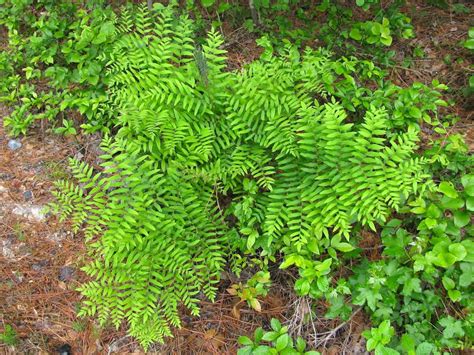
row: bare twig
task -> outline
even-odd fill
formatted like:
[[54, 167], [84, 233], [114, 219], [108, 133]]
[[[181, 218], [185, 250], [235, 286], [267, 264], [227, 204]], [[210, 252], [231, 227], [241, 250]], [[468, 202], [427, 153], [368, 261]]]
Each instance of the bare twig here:
[[319, 335], [325, 335], [325, 337], [321, 338], [316, 344], [315, 346], [316, 348], [322, 345], [324, 348], [328, 341], [336, 335], [338, 331], [346, 325], [352, 320], [354, 316], [360, 312], [362, 308], [358, 308], [351, 316], [348, 320], [342, 323], [335, 328], [328, 332]]

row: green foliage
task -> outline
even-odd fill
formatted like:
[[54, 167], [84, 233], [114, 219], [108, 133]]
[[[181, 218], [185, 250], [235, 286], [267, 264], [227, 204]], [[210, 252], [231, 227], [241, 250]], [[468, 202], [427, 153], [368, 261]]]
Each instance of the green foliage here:
[[386, 320], [382, 322], [377, 328], [373, 328], [369, 331], [364, 331], [362, 335], [367, 339], [366, 347], [368, 351], [373, 351], [377, 355], [381, 355], [398, 354], [400, 353], [385, 346], [389, 343], [396, 330], [390, 325], [390, 320]]
[[100, 241], [91, 244], [91, 251], [96, 258], [83, 271], [100, 280], [87, 283], [79, 289], [88, 298], [79, 315], [93, 315], [97, 312], [102, 325], [110, 318], [113, 324], [118, 327], [124, 317], [130, 323], [130, 335], [137, 336], [145, 347], [152, 341], [162, 340], [163, 336], [171, 335], [169, 325], [180, 326], [177, 308], [181, 301], [195, 316], [199, 313], [197, 297], [201, 291], [210, 299], [215, 298], [215, 284], [223, 267], [229, 236], [215, 210], [215, 206], [209, 205], [209, 199], [213, 194], [212, 189], [194, 183], [191, 179], [182, 177], [174, 166], [164, 170], [146, 154], [141, 155], [136, 145], [119, 141], [102, 145], [105, 174], [92, 174], [92, 168], [75, 161], [71, 162], [75, 177], [86, 186], [81, 188], [65, 182], [57, 183], [62, 192], [56, 194], [63, 207], [63, 216], [68, 216], [74, 207], [71, 217], [77, 230], [86, 221], [86, 236], [90, 238], [100, 233]]
[[102, 145], [103, 173], [96, 173], [86, 164], [71, 159], [72, 173], [81, 186], [64, 181], [58, 182], [56, 195], [59, 203], [55, 208], [62, 211], [62, 217], [71, 217], [75, 231], [85, 225], [85, 234], [89, 240], [99, 235], [100, 239], [90, 245], [90, 251], [94, 258], [83, 270], [96, 279], [81, 286], [80, 290], [87, 298], [79, 315], [97, 315], [102, 326], [109, 320], [118, 327], [124, 318], [129, 322], [131, 335], [137, 337], [144, 346], [171, 335], [170, 326], [179, 326], [178, 305], [183, 304], [196, 316], [199, 312], [197, 305], [201, 293], [211, 299], [215, 298], [216, 286], [235, 231], [226, 228], [215, 199], [217, 191], [196, 168], [198, 163], [203, 164], [214, 154], [214, 136], [218, 128], [215, 117], [222, 109], [223, 85], [227, 83], [222, 63], [221, 39], [215, 33], [211, 34], [202, 50], [203, 70], [199, 70], [189, 20], [183, 16], [176, 21], [172, 7], [163, 7], [154, 15], [150, 15], [145, 6], [141, 6], [132, 20], [126, 11], [116, 25], [121, 34], [110, 52], [109, 109], [120, 114], [118, 121], [121, 126], [116, 139], [105, 139]]
[[0, 332], [0, 343], [4, 343], [6, 345], [13, 346], [17, 345], [18, 341], [17, 334], [13, 327], [9, 324], [5, 324], [3, 332]]
[[64, 136], [74, 135], [78, 132], [76, 130], [74, 127], [74, 123], [70, 120], [63, 120], [63, 126], [61, 127], [55, 128], [54, 131], [56, 133], [66, 135]]
[[271, 286], [270, 272], [266, 271], [259, 271], [254, 275], [244, 284], [241, 283], [232, 285], [228, 290], [227, 288], [228, 293], [232, 295], [236, 295], [240, 297], [241, 301], [246, 301], [249, 306], [255, 310], [259, 312], [261, 311], [261, 304], [257, 297], [265, 297], [268, 293], [269, 289]]
[[74, 321], [72, 324], [72, 329], [76, 332], [82, 332], [86, 330], [87, 326], [87, 324], [85, 322], [81, 321]]
[[[402, 219], [391, 219], [382, 232], [383, 252], [384, 258], [376, 261], [364, 261], [354, 270], [354, 274], [349, 280], [352, 291], [352, 303], [360, 305], [364, 305], [376, 324], [383, 324], [384, 320], [389, 318], [398, 328], [403, 335], [400, 346], [405, 349], [409, 342], [417, 352], [427, 347], [433, 350], [447, 348], [469, 348], [472, 344], [472, 282], [474, 261], [473, 226], [470, 222], [474, 208], [472, 199], [474, 182], [474, 175], [465, 175], [460, 179], [459, 190], [450, 182], [444, 181], [439, 184], [439, 193], [430, 193], [426, 199], [411, 202], [411, 212], [420, 217], [414, 218], [412, 214]], [[417, 226], [416, 231], [410, 231], [410, 227], [414, 222]], [[440, 337], [439, 329], [445, 329]]]
[[390, 34], [389, 20], [385, 17], [381, 23], [377, 22], [369, 21], [354, 24], [350, 32], [350, 37], [357, 41], [363, 41], [369, 44], [389, 46], [392, 44], [392, 37]]
[[[76, 110], [88, 118], [88, 122], [82, 127], [88, 131], [104, 129], [104, 123], [100, 116], [108, 114], [100, 109], [105, 97], [104, 73], [103, 69], [107, 59], [102, 53], [107, 53], [115, 37], [115, 14], [100, 1], [89, 1], [85, 7], [80, 8], [75, 3], [47, 0], [36, 2], [30, 1], [4, 0], [0, 14], [0, 26], [4, 26], [8, 32], [8, 46], [0, 56], [0, 76], [3, 80], [0, 89], [0, 101], [6, 101], [15, 108], [10, 116], [5, 118], [5, 125], [13, 135], [23, 134], [38, 120], [54, 121], [59, 115], [63, 116], [71, 110]], [[55, 132], [74, 134], [71, 130], [66, 129]]]
[[271, 321], [271, 326], [272, 330], [267, 332], [260, 327], [254, 331], [254, 340], [253, 340], [246, 336], [239, 337], [238, 341], [243, 347], [238, 350], [238, 355], [265, 354], [283, 354], [294, 355], [298, 354], [313, 355], [321, 354], [316, 351], [306, 351], [306, 342], [299, 336], [295, 342], [288, 334], [288, 329], [286, 326], [282, 326], [278, 319], [273, 318]]
[[[317, 6], [311, 2], [297, 0], [289, 1], [255, 1], [255, 6], [258, 13], [258, 26], [255, 25], [255, 20], [246, 23], [249, 30], [263, 34], [271, 34], [272, 43], [278, 48], [284, 43], [289, 41], [298, 45], [317, 41], [327, 47], [347, 54], [366, 53], [376, 58], [377, 61], [385, 65], [389, 63], [393, 53], [384, 49], [384, 47], [390, 46], [394, 38], [412, 38], [414, 34], [410, 19], [400, 11], [405, 1], [394, 1], [384, 5], [378, 0], [360, 0], [349, 2], [326, 0], [319, 2]], [[362, 7], [366, 13], [362, 16], [355, 11], [355, 7]]]
[[451, 5], [453, 10], [456, 14], [468, 14], [471, 12], [470, 8], [465, 6], [464, 4], [460, 3], [455, 3]]
[[356, 0], [356, 5], [363, 8], [363, 9], [367, 11], [370, 7], [371, 5], [375, 5], [379, 3], [379, 0]]
[[[467, 49], [472, 53], [474, 52], [474, 27], [471, 27], [468, 32], [468, 38], [463, 42], [463, 46]], [[468, 86], [466, 90], [466, 95], [471, 95], [474, 91], [474, 75], [470, 75], [468, 79]]]
[[469, 150], [463, 138], [460, 134], [452, 134], [444, 138], [434, 140], [431, 144], [430, 148], [424, 152], [424, 156], [430, 159], [430, 167], [434, 175], [438, 176], [445, 180], [451, 180], [467, 172], [474, 167], [474, 156], [468, 154]]
[[[262, 266], [282, 256], [281, 268], [297, 267], [300, 276], [294, 285], [297, 293], [329, 301], [328, 318], [347, 318], [351, 312], [346, 297], [352, 293], [352, 303], [366, 308], [377, 327], [371, 333], [371, 348], [386, 352], [392, 327], [382, 322], [389, 317], [397, 330], [406, 334], [401, 342], [393, 338], [394, 347], [461, 347], [469, 343], [469, 318], [440, 308], [446, 292], [451, 302], [468, 308], [470, 260], [470, 214], [472, 210], [470, 178], [440, 183], [438, 189], [432, 181], [428, 163], [439, 162], [440, 169], [459, 174], [465, 165], [461, 143], [450, 137], [452, 146], [434, 143], [430, 155], [418, 156], [421, 125], [430, 125], [439, 133], [446, 134], [446, 126], [437, 116], [437, 106], [447, 106], [440, 93], [448, 87], [434, 80], [430, 87], [418, 83], [403, 89], [384, 79], [385, 73], [369, 61], [346, 56], [335, 60], [327, 49], [299, 51], [287, 43], [275, 56], [271, 39], [264, 37], [258, 42], [265, 48], [261, 58], [238, 71], [227, 71], [222, 37], [213, 29], [202, 42], [194, 39], [195, 24], [185, 15], [177, 15], [175, 5], [156, 4], [151, 13], [145, 5], [123, 8], [120, 17], [92, 25], [77, 25], [86, 47], [77, 49], [77, 42], [62, 42], [61, 47], [81, 51], [99, 45], [95, 54], [89, 53], [98, 70], [79, 75], [82, 65], [78, 66], [79, 84], [102, 90], [98, 100], [81, 107], [75, 93], [63, 89], [59, 111], [80, 106], [91, 120], [83, 127], [90, 131], [114, 124], [115, 135], [103, 139], [100, 171], [74, 159], [70, 162], [75, 181], [58, 181], [54, 209], [72, 220], [74, 230], [84, 229], [92, 261], [83, 269], [93, 279], [79, 288], [86, 297], [80, 315], [97, 315], [101, 325], [129, 323], [131, 333], [145, 348], [155, 341], [162, 341], [180, 321], [178, 310], [182, 304], [197, 316], [202, 295], [214, 300], [221, 271], [229, 259], [239, 265], [237, 252], [259, 256]], [[384, 259], [360, 262], [351, 278], [335, 280], [331, 271], [344, 265], [344, 258], [357, 258], [360, 253], [354, 237], [364, 227], [376, 232], [379, 225], [386, 225], [383, 235]], [[256, 334], [256, 340], [244, 339], [247, 353], [270, 350], [261, 340], [271, 342], [276, 351], [304, 353], [305, 345], [297, 341], [295, 347], [285, 328], [275, 323], [272, 335]], [[270, 275], [262, 271], [235, 292], [258, 311], [258, 296], [266, 295]], [[380, 19], [378, 30], [369, 32], [387, 41], [388, 22]], [[52, 66], [49, 76], [59, 87], [64, 84], [60, 68]], [[57, 132], [74, 134], [72, 121], [64, 120]], [[393, 212], [409, 213], [405, 225], [390, 218]], [[430, 323], [441, 329], [456, 325], [440, 340]], [[34, 68], [25, 72], [31, 79], [40, 74]]]
[[[413, 158], [418, 138], [417, 122], [424, 116], [423, 111], [412, 104], [407, 107], [412, 116], [395, 116], [399, 120], [391, 122], [388, 115], [398, 109], [376, 101], [377, 92], [366, 91], [358, 93], [352, 74], [361, 65], [367, 78], [377, 69], [369, 63], [350, 59], [332, 60], [328, 52], [307, 49], [302, 56], [290, 46], [280, 58], [269, 53], [240, 72], [225, 72], [225, 57], [220, 36], [212, 30], [201, 49], [192, 39], [193, 24], [185, 15], [175, 19], [173, 8], [159, 5], [151, 15], [143, 5], [133, 14], [126, 10], [114, 25], [119, 31], [107, 54], [108, 111], [117, 116], [119, 129], [116, 138], [103, 140], [103, 172], [97, 174], [86, 164], [71, 160], [71, 166], [79, 185], [59, 181], [57, 196], [64, 217], [71, 217], [76, 230], [85, 223], [86, 238], [101, 237], [90, 246], [95, 259], [84, 271], [97, 279], [82, 286], [81, 290], [87, 297], [81, 315], [97, 314], [102, 325], [110, 318], [117, 327], [124, 318], [130, 323], [130, 331], [145, 346], [170, 334], [169, 325], [179, 326], [178, 307], [180, 301], [198, 315], [197, 296], [201, 291], [212, 300], [226, 253], [237, 246], [272, 258], [277, 249], [285, 254], [284, 267], [298, 265], [302, 277], [296, 285], [301, 294], [330, 292], [329, 270], [337, 251], [348, 252], [354, 248], [348, 241], [352, 225], [356, 222], [374, 229], [412, 195], [421, 194], [432, 185], [424, 171], [425, 159]], [[230, 190], [233, 198], [226, 212], [236, 218], [235, 229], [225, 223], [219, 201]], [[359, 104], [337, 102], [336, 98], [351, 97], [353, 87]], [[356, 111], [357, 106], [365, 108], [363, 112], [349, 118], [344, 106]], [[331, 257], [320, 261], [313, 259], [327, 251]], [[394, 92], [403, 90], [392, 85]], [[347, 292], [342, 284], [339, 292]], [[243, 238], [237, 239], [237, 230]]]

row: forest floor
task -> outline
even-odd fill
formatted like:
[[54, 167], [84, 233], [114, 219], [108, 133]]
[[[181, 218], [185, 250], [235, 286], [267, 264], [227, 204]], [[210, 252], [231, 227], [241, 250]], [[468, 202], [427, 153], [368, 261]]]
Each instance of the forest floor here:
[[[9, 138], [3, 128], [3, 119], [8, 113], [8, 107], [0, 107], [0, 325], [12, 324], [19, 338], [16, 347], [0, 345], [0, 353], [19, 353], [48, 354], [56, 352], [62, 346], [70, 346], [73, 354], [142, 353], [138, 344], [126, 334], [126, 330], [101, 329], [94, 320], [77, 319], [76, 312], [81, 300], [75, 289], [85, 277], [79, 269], [85, 257], [85, 245], [81, 235], [70, 232], [67, 223], [60, 223], [55, 216], [44, 213], [43, 209], [52, 199], [51, 190], [55, 180], [68, 177], [67, 164], [68, 157], [76, 156], [93, 163], [98, 159], [98, 136], [67, 138], [53, 135], [41, 128], [18, 140], [22, 146], [14, 151], [8, 147]], [[268, 326], [270, 319], [276, 317], [289, 323], [294, 334], [319, 334], [312, 341], [325, 354], [364, 353], [365, 346], [360, 334], [370, 324], [362, 311], [358, 312], [346, 323], [317, 317], [308, 325], [303, 325], [303, 318], [309, 314], [308, 300], [296, 298], [287, 282], [289, 276], [280, 272], [270, 293], [262, 302], [262, 312], [258, 313], [239, 303], [237, 299], [226, 292], [227, 286], [238, 281], [230, 273], [224, 276], [216, 303], [202, 302], [201, 318], [183, 316], [183, 326], [166, 345], [152, 347], [152, 351], [164, 354], [178, 353], [187, 354], [231, 354], [236, 352], [237, 346], [236, 340], [239, 335], [250, 333], [258, 326]], [[474, 152], [473, 94], [470, 99], [462, 96], [461, 89], [467, 85], [467, 73], [470, 60], [460, 63], [456, 61], [462, 50], [459, 43], [474, 24], [470, 14], [458, 14], [425, 5], [412, 5], [407, 12], [414, 24], [416, 39], [395, 44], [394, 49], [400, 62], [417, 46], [423, 49], [425, 57], [416, 59], [409, 70], [397, 65], [392, 69], [391, 77], [399, 85], [407, 85], [415, 81], [429, 83], [435, 77], [452, 88], [449, 97], [457, 103], [447, 110], [461, 119], [453, 129], [464, 135], [470, 151]], [[238, 31], [229, 39], [230, 67], [237, 68], [259, 55], [254, 36]], [[377, 237], [367, 238], [367, 244], [377, 244]]]

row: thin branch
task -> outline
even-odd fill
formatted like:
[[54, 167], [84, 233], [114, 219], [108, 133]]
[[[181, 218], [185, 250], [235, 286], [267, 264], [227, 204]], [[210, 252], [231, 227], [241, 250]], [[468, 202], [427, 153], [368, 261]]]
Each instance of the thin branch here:
[[324, 347], [327, 342], [336, 335], [337, 332], [353, 319], [354, 316], [360, 312], [362, 308], [360, 307], [354, 312], [348, 320], [342, 323], [335, 328], [328, 332], [322, 334], [327, 334], [324, 338], [319, 341], [315, 347], [319, 347], [321, 345]]

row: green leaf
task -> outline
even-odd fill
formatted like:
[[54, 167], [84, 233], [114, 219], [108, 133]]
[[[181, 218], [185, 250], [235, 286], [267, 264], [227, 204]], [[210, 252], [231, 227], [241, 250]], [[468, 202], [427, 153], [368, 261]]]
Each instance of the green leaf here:
[[270, 342], [276, 340], [279, 336], [280, 335], [278, 331], [272, 331], [264, 334], [262, 338], [263, 341], [268, 341]]
[[306, 348], [306, 342], [300, 337], [298, 337], [296, 341], [296, 350], [303, 353]]
[[345, 252], [349, 252], [355, 249], [351, 244], [345, 242], [341, 242], [336, 245], [333, 245], [334, 248], [340, 251]]
[[455, 226], [461, 228], [467, 225], [467, 224], [470, 223], [471, 214], [465, 211], [456, 210], [458, 211], [454, 211], [453, 216], [454, 214], [454, 222]]
[[303, 296], [308, 294], [310, 290], [311, 286], [310, 282], [306, 279], [298, 279], [295, 283], [295, 290], [297, 290]]
[[394, 218], [392, 219], [387, 223], [386, 223], [385, 227], [392, 227], [390, 228], [400, 227], [402, 223], [403, 222], [399, 219]]
[[428, 342], [423, 342], [419, 344], [416, 349], [415, 355], [428, 355], [434, 353], [437, 349], [437, 347], [435, 345]]
[[237, 355], [251, 355], [253, 354], [252, 347], [250, 346], [246, 346], [237, 350]]
[[250, 305], [255, 311], [260, 312], [261, 312], [261, 305], [258, 299], [256, 298], [252, 298], [249, 300], [250, 304]]
[[371, 351], [375, 349], [378, 343], [377, 342], [374, 338], [371, 338], [367, 340], [366, 347], [368, 351]]
[[465, 262], [460, 264], [460, 267], [462, 271], [462, 273], [459, 278], [459, 286], [464, 287], [469, 287], [472, 283], [474, 280], [474, 264]]
[[264, 334], [263, 328], [261, 327], [259, 327], [255, 330], [254, 335], [254, 339], [256, 343], [259, 343], [262, 338]]
[[472, 174], [467, 174], [469, 175], [465, 175], [461, 178], [461, 182], [464, 188], [464, 192], [469, 196], [473, 197], [474, 195], [474, 175]]
[[464, 259], [467, 254], [467, 252], [465, 248], [462, 244], [458, 243], [454, 243], [454, 244], [449, 245], [448, 249], [450, 253], [451, 254], [455, 257], [457, 261], [460, 261]]
[[272, 318], [270, 322], [271, 324], [272, 329], [278, 332], [281, 330], [282, 326], [280, 321], [276, 318]]
[[238, 339], [238, 343], [242, 345], [253, 345], [253, 343], [251, 339], [249, 337], [245, 336], [240, 336]]
[[247, 239], [247, 249], [250, 251], [255, 243], [257, 235], [258, 237], [258, 232], [254, 230], [249, 234], [249, 235]]
[[392, 36], [388, 36], [386, 37], [382, 37], [380, 40], [381, 43], [386, 46], [390, 46], [391, 45], [393, 40]]
[[466, 200], [466, 209], [469, 211], [474, 211], [474, 197], [468, 197]]
[[437, 256], [435, 260], [433, 262], [434, 264], [442, 267], [447, 268], [454, 264], [457, 260], [457, 259], [453, 254], [446, 252], [440, 252]]
[[252, 355], [266, 355], [273, 354], [276, 352], [271, 352], [274, 350], [270, 347], [265, 345], [260, 345], [252, 351]]
[[420, 109], [418, 107], [414, 106], [413, 106], [409, 108], [409, 112], [410, 116], [414, 118], [419, 119], [422, 117], [422, 113]]
[[442, 283], [446, 290], [450, 290], [455, 288], [455, 282], [450, 278], [446, 276], [443, 276], [442, 281]]
[[436, 219], [440, 217], [442, 215], [442, 211], [433, 203], [432, 202], [426, 210], [426, 216], [432, 218]]
[[438, 188], [440, 192], [441, 192], [445, 195], [451, 198], [457, 198], [458, 196], [458, 194], [451, 182], [444, 181], [442, 182], [441, 182]]
[[418, 292], [419, 294], [422, 290], [421, 287], [421, 283], [419, 279], [417, 278], [411, 278], [405, 283], [402, 292], [402, 294], [408, 296], [412, 294], [414, 292]]
[[458, 302], [461, 297], [461, 292], [458, 290], [448, 290], [448, 295], [450, 299], [454, 302]]
[[470, 263], [474, 263], [474, 242], [471, 237], [471, 239], [466, 239], [461, 242], [461, 244], [465, 247], [467, 254], [463, 259], [465, 261]]
[[352, 28], [349, 34], [352, 39], [359, 41], [362, 39], [362, 36], [358, 28]]
[[473, 38], [466, 40], [464, 43], [464, 47], [471, 50], [474, 50], [474, 39]]
[[403, 334], [401, 338], [401, 345], [403, 349], [409, 355], [414, 355], [415, 353], [415, 340], [411, 335], [407, 334]]
[[288, 334], [282, 334], [277, 340], [275, 346], [277, 351], [281, 351], [286, 348], [290, 341], [290, 338]]
[[415, 207], [410, 210], [413, 213], [417, 214], [421, 214], [425, 213], [426, 209], [423, 207]]
[[96, 35], [92, 41], [92, 44], [96, 44], [95, 45], [99, 44], [104, 43], [107, 39], [106, 35], [102, 33], [100, 33]]
[[202, 5], [205, 7], [209, 7], [213, 5], [215, 5], [213, 4], [217, 1], [215, 0], [201, 0]]
[[451, 198], [446, 196], [442, 198], [441, 202], [441, 206], [446, 209], [454, 210], [462, 208], [464, 206], [464, 202], [462, 199], [458, 198]]
[[426, 218], [424, 221], [425, 224], [428, 229], [432, 229], [437, 226], [437, 222], [438, 223], [436, 219], [430, 218]]
[[101, 44], [107, 41], [108, 38], [114, 33], [115, 29], [115, 27], [113, 23], [109, 21], [101, 25], [99, 32], [92, 41], [92, 44]]
[[327, 277], [325, 276], [323, 276], [318, 278], [316, 283], [320, 291], [324, 292], [328, 291], [329, 287], [329, 281]]
[[280, 265], [279, 268], [281, 269], [285, 269], [294, 264], [295, 264], [296, 255], [291, 255], [289, 257], [288, 255]]
[[380, 346], [375, 349], [375, 355], [398, 355], [400, 354], [397, 350], [383, 346]]
[[382, 321], [378, 327], [379, 332], [385, 336], [388, 336], [390, 333], [391, 326], [390, 324], [390, 320], [384, 320], [383, 323]]
[[462, 336], [464, 335], [464, 331], [462, 327], [462, 322], [450, 316], [443, 318], [439, 320], [439, 324], [445, 328], [443, 331], [443, 335], [448, 339], [452, 338], [456, 336]]
[[232, 8], [232, 6], [231, 4], [226, 2], [223, 2], [219, 4], [217, 12], [221, 14]]
[[382, 300], [382, 296], [378, 291], [371, 288], [362, 287], [358, 289], [359, 294], [354, 298], [353, 303], [358, 305], [362, 305], [366, 303], [373, 312], [376, 308], [377, 301]]

